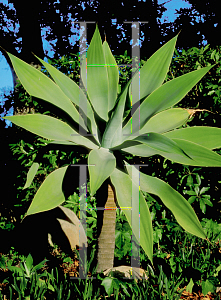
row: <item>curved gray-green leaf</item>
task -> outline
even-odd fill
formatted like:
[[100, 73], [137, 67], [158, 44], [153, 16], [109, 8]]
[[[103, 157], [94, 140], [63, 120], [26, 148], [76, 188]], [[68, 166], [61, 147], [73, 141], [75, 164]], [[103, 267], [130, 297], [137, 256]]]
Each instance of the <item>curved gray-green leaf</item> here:
[[108, 111], [112, 110], [115, 104], [117, 97], [118, 85], [119, 77], [119, 73], [118, 66], [114, 57], [111, 51], [107, 42], [105, 41], [103, 44], [103, 50], [105, 58], [105, 61], [108, 66], [107, 65], [108, 81]]
[[23, 188], [23, 190], [29, 187], [31, 184], [38, 170], [39, 166], [39, 164], [35, 162], [34, 162], [30, 168], [27, 174], [27, 177], [25, 185]]
[[[155, 155], [159, 153], [160, 152], [144, 144], [137, 144], [139, 145], [129, 146], [124, 146], [120, 149], [123, 151], [129, 153], [133, 155], [145, 157], [149, 157]], [[121, 144], [124, 145], [125, 145], [125, 143]], [[132, 142], [131, 140], [130, 142]]]
[[116, 165], [116, 159], [114, 155], [107, 149], [103, 148], [101, 148], [94, 150], [90, 151], [89, 155], [88, 156], [88, 165], [90, 177], [90, 183], [91, 195], [92, 197], [106, 179], [110, 176], [114, 169]]
[[146, 135], [142, 135], [134, 139], [133, 141], [137, 141], [149, 146], [149, 147], [154, 149], [155, 151], [159, 151], [169, 153], [176, 153], [180, 155], [185, 157], [187, 156], [183, 150], [172, 140], [160, 134], [152, 132], [151, 132]]
[[186, 165], [206, 167], [221, 167], [221, 156], [212, 151], [207, 148], [191, 142], [185, 140], [175, 138], [171, 140], [173, 140], [188, 156], [184, 156], [177, 153], [171, 153], [153, 149], [147, 145], [137, 145], [129, 147], [122, 148], [121, 150], [134, 155], [138, 156], [149, 157], [157, 154], [162, 156], [174, 162]]
[[68, 166], [66, 166], [56, 170], [49, 174], [40, 187], [37, 192], [27, 212], [27, 215], [29, 215], [41, 212], [50, 210], [62, 204], [65, 200], [64, 194], [62, 190], [62, 185], [64, 176]]
[[169, 41], [154, 53], [147, 61], [140, 70], [140, 75], [137, 71], [132, 80], [133, 88], [136, 88], [133, 97], [133, 103], [136, 103], [139, 99], [135, 97], [139, 94], [139, 93], [136, 93], [136, 89], [140, 89], [140, 98], [141, 99], [149, 95], [160, 86], [161, 86], [164, 81], [169, 69], [178, 35], [177, 35]]
[[[136, 232], [139, 232], [139, 217], [137, 222], [133, 223], [133, 228], [132, 226], [131, 217], [132, 197], [132, 181], [128, 175], [121, 171], [120, 172], [116, 167], [110, 177], [110, 179], [114, 186], [116, 193], [117, 200], [120, 206], [123, 210], [128, 222], [130, 225], [138, 241], [139, 241], [139, 236], [136, 235]], [[153, 233], [151, 217], [148, 206], [141, 191], [138, 190], [138, 196], [139, 202], [135, 208], [136, 212], [140, 211], [140, 244], [152, 263], [153, 263]], [[139, 208], [140, 205], [140, 210]]]
[[[213, 66], [209, 66], [186, 74], [169, 81], [164, 84], [158, 88], [147, 97], [141, 104], [135, 112], [133, 116], [134, 120], [140, 120], [140, 128], [142, 128], [152, 116], [159, 112], [169, 108], [181, 101], [183, 98], [196, 84]], [[124, 129], [124, 134], [131, 134], [131, 125], [129, 120]], [[134, 133], [139, 130], [139, 124], [134, 124], [136, 125], [132, 127], [136, 130]]]
[[[182, 108], [172, 108], [160, 112], [155, 115], [149, 119], [142, 129], [141, 129], [136, 133], [129, 136], [123, 137], [124, 140], [129, 140], [133, 139], [137, 136], [151, 132], [160, 133], [160, 134], [171, 130], [179, 127], [186, 123], [189, 117], [189, 115], [188, 111]], [[124, 129], [123, 127], [123, 131], [124, 133]]]
[[[67, 96], [63, 92], [51, 79], [41, 72], [35, 68], [11, 54], [7, 52], [9, 56], [14, 68], [17, 75], [22, 84], [29, 94], [33, 96], [44, 100], [60, 108], [65, 111], [69, 115], [70, 115], [75, 122], [79, 123], [79, 114], [77, 110], [73, 104]], [[83, 124], [84, 129], [87, 129], [85, 125]]]
[[[89, 127], [91, 133], [93, 133], [95, 138], [98, 142], [98, 129], [94, 119], [94, 115], [90, 104], [81, 88], [72, 80], [67, 76], [58, 70], [54, 67], [36, 56], [48, 71], [56, 83], [67, 97], [74, 103], [78, 106], [79, 106], [79, 101], [84, 103], [83, 108], [86, 106], [87, 110], [87, 116], [90, 120], [92, 124], [86, 124], [84, 125]], [[83, 126], [82, 125], [83, 119], [82, 116], [78, 122], [82, 127], [87, 128]]]
[[88, 139], [80, 135], [66, 123], [50, 116], [38, 114], [28, 114], [24, 115], [8, 116], [3, 118], [9, 120], [13, 123], [37, 135], [41, 136], [50, 140], [67, 141], [72, 141], [77, 144], [84, 146], [90, 149], [98, 149], [98, 146], [96, 145]]
[[174, 138], [183, 139], [197, 144], [207, 148], [211, 150], [213, 149], [220, 148], [221, 146], [221, 128], [214, 127], [200, 126], [195, 126], [193, 127], [188, 127], [167, 132], [163, 134], [165, 136], [172, 139]]
[[143, 174], [143, 173], [138, 171], [134, 166], [128, 164], [124, 161], [128, 172], [130, 176], [135, 183], [137, 178], [139, 178], [139, 172], [140, 174], [140, 190], [156, 195], [161, 199], [165, 206], [169, 208], [174, 215], [177, 221], [184, 229], [192, 234], [204, 239], [207, 238], [200, 223], [193, 209], [187, 200], [183, 197], [168, 184], [165, 182], [157, 178]]
[[[178, 146], [182, 148], [185, 153], [193, 159], [183, 164], [188, 164], [194, 166], [216, 167], [221, 167], [221, 156], [212, 151], [205, 147], [199, 145], [195, 143], [189, 141], [176, 138], [172, 139], [174, 141], [178, 144]], [[179, 163], [183, 163], [183, 159], [187, 159], [183, 157], [182, 157], [178, 154], [167, 154], [168, 157], [165, 156], [167, 155], [163, 155], [163, 156], [171, 160], [173, 160]]]
[[99, 31], [96, 24], [96, 28], [87, 52], [87, 92], [91, 102], [95, 110], [100, 117], [106, 121], [108, 121], [108, 79], [107, 66], [105, 66], [105, 61], [102, 43]]
[[122, 138], [122, 128], [123, 116], [126, 98], [128, 90], [128, 87], [131, 81], [129, 81], [124, 88], [124, 89], [122, 93], [119, 97], [117, 106], [114, 111], [111, 118], [108, 123], [104, 132], [102, 140], [102, 147], [110, 149], [111, 148], [119, 144], [121, 144]]

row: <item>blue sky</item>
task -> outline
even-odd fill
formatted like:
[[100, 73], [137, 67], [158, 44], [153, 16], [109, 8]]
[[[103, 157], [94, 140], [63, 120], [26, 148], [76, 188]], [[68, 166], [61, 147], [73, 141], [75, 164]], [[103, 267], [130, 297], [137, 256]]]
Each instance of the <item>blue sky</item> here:
[[[10, 69], [5, 59], [0, 52], [0, 105], [2, 105], [1, 100], [1, 94], [5, 91], [11, 90], [12, 84], [12, 77]], [[163, 15], [161, 21], [169, 21], [169, 22], [173, 21], [176, 17], [175, 13], [177, 9], [184, 8], [192, 6], [191, 5], [183, 0], [158, 0], [158, 3], [161, 4], [165, 2], [168, 2], [164, 5], [167, 9], [167, 10]], [[43, 45], [44, 49], [50, 51], [50, 44], [43, 40]], [[0, 3], [8, 4], [8, 0], [0, 0]], [[43, 30], [42, 31], [42, 35], [46, 35], [46, 29], [45, 29]], [[13, 110], [11, 110], [8, 115], [13, 115]], [[10, 126], [11, 122], [7, 121], [6, 124]]]

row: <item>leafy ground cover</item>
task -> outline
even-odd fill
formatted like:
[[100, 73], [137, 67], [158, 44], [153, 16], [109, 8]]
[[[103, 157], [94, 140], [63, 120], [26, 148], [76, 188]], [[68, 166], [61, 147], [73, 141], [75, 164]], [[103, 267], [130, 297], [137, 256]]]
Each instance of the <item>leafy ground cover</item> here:
[[[122, 274], [113, 273], [107, 277], [100, 273], [97, 277], [93, 271], [93, 258], [96, 236], [95, 231], [89, 231], [89, 247], [88, 258], [92, 258], [88, 265], [88, 280], [79, 279], [79, 262], [78, 251], [74, 251], [72, 256], [69, 256], [56, 247], [52, 248], [50, 261], [34, 266], [31, 258], [22, 256], [12, 249], [8, 255], [1, 254], [0, 273], [1, 291], [2, 299], [37, 299], [134, 299], [138, 297], [138, 299], [220, 299], [219, 290], [221, 276], [220, 255], [221, 251], [220, 236], [220, 224], [204, 217], [201, 223], [206, 231], [211, 243], [204, 241], [185, 232], [175, 221], [168, 211], [162, 209], [157, 201], [154, 203], [149, 203], [153, 222], [155, 247], [154, 248], [154, 263], [155, 269], [152, 269], [147, 257], [141, 248], [140, 261], [141, 267], [147, 271], [148, 280], [138, 281], [122, 279]], [[131, 254], [130, 250], [131, 246], [130, 237], [131, 233], [125, 217], [122, 211], [117, 211], [116, 234], [115, 265], [130, 265]], [[64, 204], [78, 213], [78, 199], [74, 193]], [[96, 227], [96, 210], [91, 210], [87, 212], [91, 222], [89, 226]], [[90, 201], [91, 208], [95, 207], [95, 198]], [[96, 279], [89, 279], [95, 275]]]

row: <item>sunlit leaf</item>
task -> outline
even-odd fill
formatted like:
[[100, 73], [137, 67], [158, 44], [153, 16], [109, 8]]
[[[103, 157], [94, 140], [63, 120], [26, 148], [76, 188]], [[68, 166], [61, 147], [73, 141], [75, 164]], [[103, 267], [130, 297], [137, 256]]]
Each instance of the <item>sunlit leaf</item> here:
[[107, 149], [103, 148], [100, 148], [96, 150], [92, 150], [89, 154], [88, 159], [88, 165], [90, 177], [90, 182], [91, 196], [93, 195], [102, 184], [110, 175], [113, 171], [116, 165], [116, 159], [114, 155]]
[[[116, 195], [119, 205], [123, 210], [128, 222], [130, 225], [138, 241], [140, 240], [140, 244], [145, 252], [149, 258], [152, 263], [153, 261], [153, 231], [152, 226], [151, 217], [148, 206], [141, 191], [140, 193], [138, 188], [138, 195], [132, 195], [137, 197], [138, 201], [137, 205], [133, 209], [135, 216], [140, 214], [140, 223], [139, 219], [132, 224], [131, 215], [131, 209], [132, 205], [131, 201], [132, 193], [132, 182], [129, 176], [123, 172], [115, 168], [113, 173], [109, 176], [112, 182], [116, 191]], [[140, 232], [140, 237], [135, 234]]]
[[37, 192], [27, 212], [27, 215], [29, 215], [41, 212], [50, 210], [57, 207], [65, 201], [65, 197], [62, 189], [62, 185], [64, 177], [65, 174], [68, 166], [66, 166], [56, 170], [49, 174], [40, 187]]
[[130, 165], [124, 161], [128, 172], [132, 180], [136, 183], [138, 178], [140, 179], [139, 184], [142, 191], [156, 195], [161, 199], [165, 206], [169, 208], [174, 215], [178, 223], [187, 231], [205, 240], [206, 236], [200, 223], [193, 209], [186, 199], [182, 196], [168, 184], [162, 180], [148, 175], [143, 174], [143, 173], [138, 171], [134, 166]]
[[38, 170], [39, 166], [39, 164], [34, 162], [30, 168], [27, 174], [27, 178], [24, 188], [23, 186], [23, 190], [29, 187], [31, 184]]

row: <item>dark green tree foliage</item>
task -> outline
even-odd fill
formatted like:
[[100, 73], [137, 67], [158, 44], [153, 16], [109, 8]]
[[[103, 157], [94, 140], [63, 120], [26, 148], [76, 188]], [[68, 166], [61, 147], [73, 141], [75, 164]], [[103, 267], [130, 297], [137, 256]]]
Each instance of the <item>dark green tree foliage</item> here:
[[[14, 8], [0, 3], [0, 7], [3, 12], [1, 19], [0, 31], [1, 37], [1, 46], [11, 53], [15, 54], [29, 63], [33, 62], [33, 57], [30, 52], [33, 52], [41, 58], [45, 55], [49, 57], [47, 52], [43, 53], [42, 38], [41, 30], [45, 28], [45, 37], [47, 41], [51, 42], [52, 51], [55, 51], [55, 57], [56, 59], [68, 53], [72, 52], [76, 53], [79, 50], [78, 39], [79, 34], [73, 34], [74, 28], [79, 30], [79, 24], [73, 24], [73, 22], [84, 21], [88, 21], [94, 24], [87, 24], [87, 29], [88, 41], [92, 38], [96, 21], [102, 28], [102, 34], [106, 33], [111, 48], [116, 50], [118, 55], [126, 50], [131, 51], [130, 41], [132, 37], [131, 34], [131, 24], [124, 24], [123, 21], [143, 21], [148, 22], [146, 25], [141, 23], [145, 38], [144, 42], [145, 54], [152, 53], [159, 48], [160, 42], [163, 42], [160, 30], [161, 26], [159, 19], [165, 10], [164, 5], [159, 5], [157, 0], [138, 1], [137, 0], [129, 1], [110, 1], [81, 1], [80, 3], [69, 0], [56, 2], [52, 1], [44, 1], [38, 0], [31, 4], [26, 0], [18, 1], [10, 0], [9, 3], [14, 5]], [[74, 36], [76, 42], [73, 48], [70, 42], [70, 38]], [[16, 34], [15, 25], [20, 26]], [[111, 19], [116, 20], [116, 24], [112, 24]]]
[[217, 45], [221, 45], [220, 29], [221, 23], [220, 24], [221, 13], [218, 7], [218, 1], [214, 0], [183, 0], [187, 2], [193, 6], [190, 8], [182, 8], [177, 11], [177, 18], [172, 26], [175, 33], [178, 30], [182, 29], [182, 34], [178, 44], [181, 48], [189, 48], [197, 45], [202, 46], [204, 42], [210, 44], [212, 48], [216, 47]]
[[[102, 27], [101, 34], [104, 40], [104, 31], [105, 33], [110, 47], [115, 55], [119, 55], [127, 50], [129, 55], [131, 55], [131, 50], [130, 41], [132, 37], [131, 23], [124, 23], [125, 20], [127, 22], [132, 21], [140, 21], [141, 23], [140, 28], [144, 33], [144, 40], [141, 47], [141, 57], [148, 57], [156, 51], [160, 47], [160, 43], [163, 42], [163, 37], [161, 33], [161, 29], [162, 25], [158, 19], [161, 18], [162, 14], [165, 10], [164, 6], [157, 3], [159, 2], [155, 0], [139, 1], [134, 0], [132, 1], [121, 1], [121, 2], [114, 0], [115, 1], [96, 2], [95, 9], [90, 2], [84, 3], [85, 7], [86, 7], [84, 12], [82, 8], [81, 17], [82, 20], [94, 21], [98, 22], [98, 25]], [[94, 30], [93, 26], [88, 25], [88, 40], [92, 37]], [[111, 19], [116, 19], [116, 24], [111, 25]], [[133, 41], [133, 45], [137, 43], [137, 41]], [[147, 22], [146, 24], [141, 22]], [[123, 33], [121, 32], [123, 28]]]
[[[96, 21], [98, 23], [103, 40], [105, 32], [110, 48], [115, 50], [114, 54], [120, 54], [127, 50], [128, 54], [131, 55], [131, 48], [130, 41], [132, 38], [132, 32], [131, 23], [124, 24], [123, 21], [144, 21], [149, 23], [141, 23], [139, 30], [144, 32], [144, 40], [142, 43], [141, 56], [148, 57], [158, 49], [162, 40], [161, 30], [162, 24], [158, 21], [165, 9], [163, 5], [159, 5], [156, 0], [140, 1], [135, 0], [131, 1], [90, 1], [74, 2], [70, 0], [54, 2], [55, 1], [43, 1], [39, 0], [32, 2], [25, 0], [19, 1], [9, 0], [9, 6], [0, 3], [0, 9], [3, 13], [0, 17], [0, 46], [6, 50], [30, 64], [40, 68], [39, 61], [31, 54], [33, 53], [42, 59], [50, 57], [49, 51], [43, 48], [43, 36], [49, 43], [54, 59], [58, 59], [68, 53], [77, 53], [79, 50], [79, 21], [88, 21], [93, 23], [87, 25], [87, 40], [91, 40], [94, 30]], [[14, 114], [20, 113], [25, 111], [25, 107], [21, 107], [19, 103], [19, 96], [18, 92], [15, 88], [17, 78], [7, 54], [0, 48], [10, 67], [13, 77], [13, 82]], [[137, 40], [133, 40], [133, 44], [138, 51], [138, 45]], [[112, 24], [112, 19], [116, 20], [116, 24]], [[82, 49], [79, 51], [84, 51], [87, 49]], [[5, 108], [9, 107], [7, 103]]]

